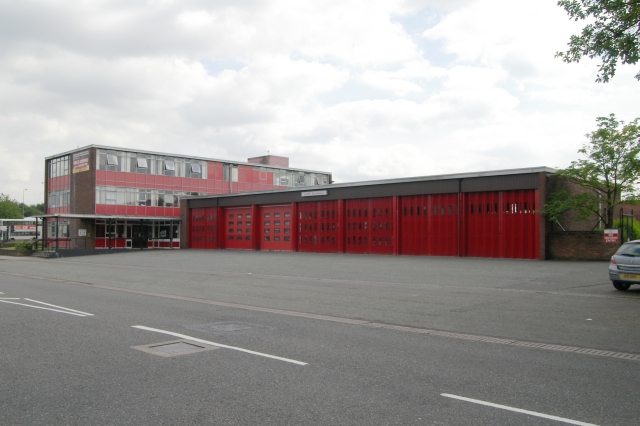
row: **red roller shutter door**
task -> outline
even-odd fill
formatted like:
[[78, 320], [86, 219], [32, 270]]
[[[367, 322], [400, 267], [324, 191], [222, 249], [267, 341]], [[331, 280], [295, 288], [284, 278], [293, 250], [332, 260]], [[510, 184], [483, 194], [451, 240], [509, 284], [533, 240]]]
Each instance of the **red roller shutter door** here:
[[260, 237], [260, 250], [287, 251], [291, 251], [293, 246], [292, 235], [292, 227], [293, 223], [292, 212], [292, 204], [287, 205], [267, 206], [260, 206], [259, 210], [261, 218]]
[[480, 193], [471, 193], [465, 194], [467, 233], [467, 246], [466, 255], [472, 257], [489, 257], [493, 258], [502, 257], [500, 253], [502, 231], [500, 227], [500, 221], [502, 209], [500, 207], [500, 196], [499, 192], [484, 192]]
[[458, 238], [459, 221], [458, 194], [441, 194], [439, 195], [430, 195], [430, 207], [427, 212], [429, 225], [428, 250], [428, 255], [443, 256], [457, 256], [459, 247]]
[[252, 233], [253, 221], [254, 219], [251, 212], [251, 207], [243, 207], [239, 208], [224, 208], [225, 222], [225, 248], [230, 249], [241, 249], [250, 250], [253, 248]]
[[317, 236], [317, 251], [324, 253], [336, 253], [339, 249], [339, 222], [338, 201], [320, 201], [316, 203], [318, 211], [317, 216], [318, 229]]
[[368, 226], [370, 221], [368, 217], [369, 211], [369, 199], [346, 200], [346, 213], [345, 217], [346, 225], [346, 238], [345, 253], [365, 254], [369, 252], [369, 233]]

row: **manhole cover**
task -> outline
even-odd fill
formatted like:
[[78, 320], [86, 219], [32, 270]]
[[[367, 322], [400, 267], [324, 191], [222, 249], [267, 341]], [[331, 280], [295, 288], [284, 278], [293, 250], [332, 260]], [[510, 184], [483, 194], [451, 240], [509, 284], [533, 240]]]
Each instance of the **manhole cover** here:
[[171, 357], [181, 355], [189, 354], [218, 349], [216, 346], [205, 345], [200, 343], [196, 343], [186, 340], [180, 340], [176, 341], [172, 341], [131, 347], [133, 348], [148, 353], [165, 357]]

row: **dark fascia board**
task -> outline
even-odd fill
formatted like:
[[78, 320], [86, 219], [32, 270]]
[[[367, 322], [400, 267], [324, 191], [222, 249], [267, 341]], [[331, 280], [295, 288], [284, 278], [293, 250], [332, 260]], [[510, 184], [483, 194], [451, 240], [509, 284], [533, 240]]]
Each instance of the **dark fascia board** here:
[[180, 217], [167, 217], [145, 216], [137, 216], [115, 215], [82, 214], [58, 213], [53, 214], [49, 214], [33, 215], [34, 218], [48, 219], [49, 218], [78, 219], [107, 219], [130, 220], [144, 220], [167, 221], [180, 221]]
[[133, 148], [118, 147], [98, 145], [92, 144], [72, 150], [46, 157], [44, 161], [94, 148], [95, 149], [99, 149], [119, 151], [173, 157], [177, 157], [187, 159], [192, 159], [202, 161], [207, 161], [246, 166], [259, 167], [264, 167], [274, 169], [323, 174], [332, 175], [331, 172], [313, 170], [279, 166], [258, 164], [246, 162], [229, 160], [202, 157], [171, 153], [141, 150]]
[[[374, 181], [349, 183], [286, 189], [273, 191], [247, 192], [182, 198], [187, 201], [190, 208], [238, 206], [242, 205], [287, 203], [295, 202], [399, 196], [507, 190], [538, 189], [540, 184], [539, 173], [553, 174], [556, 170], [545, 167], [489, 172], [461, 174]], [[302, 197], [303, 192], [327, 190], [327, 195], [310, 197]]]

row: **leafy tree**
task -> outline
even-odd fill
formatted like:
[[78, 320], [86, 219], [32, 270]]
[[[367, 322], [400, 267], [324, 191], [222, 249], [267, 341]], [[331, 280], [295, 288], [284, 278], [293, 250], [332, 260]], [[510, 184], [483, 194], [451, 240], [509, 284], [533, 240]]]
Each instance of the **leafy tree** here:
[[584, 193], [574, 193], [564, 190], [557, 191], [551, 194], [543, 212], [553, 221], [558, 220], [561, 215], [568, 211], [575, 211], [577, 220], [587, 220], [595, 214], [608, 229], [613, 225], [615, 207], [624, 202], [639, 200], [636, 185], [640, 177], [640, 129], [637, 118], [627, 124], [616, 119], [614, 113], [609, 116], [596, 118], [598, 129], [586, 135], [589, 140], [578, 152], [588, 157], [574, 162], [567, 168], [558, 170], [557, 175], [563, 177], [585, 189]]
[[[558, 5], [563, 7], [571, 19], [577, 20], [587, 20], [592, 21], [584, 27], [580, 35], [572, 35], [568, 44], [569, 49], [565, 52], [557, 52], [556, 57], [562, 58], [566, 63], [579, 62], [582, 57], [586, 56], [590, 58], [600, 57], [602, 60], [596, 80], [598, 82], [607, 82], [615, 75], [618, 59], [623, 64], [636, 64], [640, 58], [640, 0], [559, 0]], [[634, 76], [640, 81], [640, 71]]]
[[[44, 209], [44, 205], [42, 202], [41, 204], [29, 205], [25, 205], [24, 208], [24, 213], [25, 217], [30, 217], [34, 215], [43, 214]], [[20, 206], [21, 208], [21, 204], [20, 202]]]
[[17, 201], [10, 199], [9, 195], [4, 194], [0, 192], [0, 218], [7, 219], [15, 219], [22, 218], [22, 212], [17, 202]]

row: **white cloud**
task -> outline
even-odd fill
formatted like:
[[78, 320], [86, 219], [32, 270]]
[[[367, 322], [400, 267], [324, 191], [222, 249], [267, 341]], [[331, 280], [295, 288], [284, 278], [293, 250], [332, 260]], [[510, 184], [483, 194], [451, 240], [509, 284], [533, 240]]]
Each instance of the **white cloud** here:
[[[144, 2], [84, 1], [71, 8], [59, 1], [4, 2], [0, 7], [0, 152], [5, 164], [0, 179], [0, 191], [16, 197], [27, 187], [27, 203], [42, 202], [43, 157], [91, 143], [241, 160], [267, 151], [291, 157], [291, 166], [332, 171], [336, 180], [345, 181], [544, 165], [566, 166], [594, 127], [595, 117], [614, 112], [625, 121], [640, 116], [636, 101], [640, 94], [633, 67], [621, 67], [611, 84], [594, 84], [597, 60], [568, 65], [553, 56], [582, 25], [571, 21], [555, 2], [490, 0], [330, 0], [311, 2], [284, 0], [185, 1], [151, 0]], [[406, 29], [401, 22], [412, 22]]]

